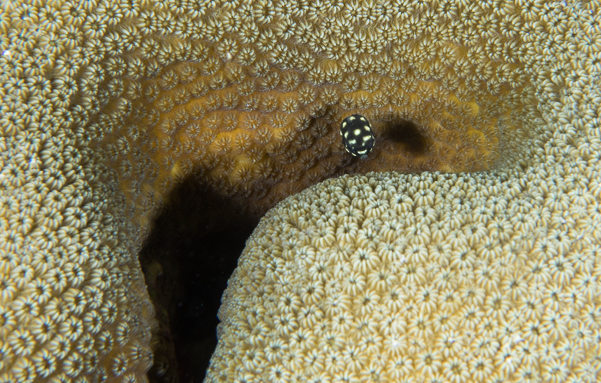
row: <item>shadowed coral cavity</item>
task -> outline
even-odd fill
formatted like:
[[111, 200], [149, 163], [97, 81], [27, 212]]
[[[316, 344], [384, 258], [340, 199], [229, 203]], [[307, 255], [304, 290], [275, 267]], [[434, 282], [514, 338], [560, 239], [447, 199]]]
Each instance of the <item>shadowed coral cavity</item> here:
[[[131, 155], [124, 156], [130, 146], [142, 154], [146, 181], [132, 183], [126, 174], [119, 183], [127, 198], [135, 198], [141, 190], [152, 189], [154, 197], [164, 194], [191, 171], [222, 195], [245, 202], [250, 210], [260, 214], [280, 200], [326, 178], [346, 173], [393, 170], [402, 171], [476, 171], [494, 168], [519, 152], [516, 137], [528, 137], [529, 126], [536, 118], [534, 91], [514, 50], [521, 40], [517, 34], [506, 32], [497, 25], [506, 10], [494, 14], [486, 7], [471, 5], [452, 10], [446, 16], [433, 16], [443, 5], [434, 3], [401, 11], [387, 1], [377, 7], [386, 15], [377, 30], [367, 33], [358, 20], [349, 24], [348, 15], [340, 7], [323, 7], [315, 18], [307, 11], [285, 2], [271, 5], [255, 14], [255, 5], [229, 6], [214, 14], [213, 4], [182, 17], [178, 8], [145, 8], [137, 24], [140, 34], [137, 44], [107, 64], [108, 77], [100, 86], [110, 100], [99, 115], [117, 121], [112, 135], [103, 139], [100, 145], [110, 150], [114, 169], [140, 167]], [[378, 145], [366, 161], [353, 161], [344, 151], [337, 133], [342, 119], [355, 112], [366, 116], [374, 124]], [[398, 121], [408, 121], [421, 141], [397, 145], [390, 129]], [[494, 30], [482, 33], [477, 25], [462, 25], [459, 21], [463, 12], [487, 15]], [[165, 35], [152, 19], [158, 17], [193, 29]], [[135, 215], [146, 223], [145, 212], [153, 210], [144, 205]], [[264, 12], [269, 15], [261, 22], [256, 17]], [[348, 30], [336, 35], [337, 28]]]

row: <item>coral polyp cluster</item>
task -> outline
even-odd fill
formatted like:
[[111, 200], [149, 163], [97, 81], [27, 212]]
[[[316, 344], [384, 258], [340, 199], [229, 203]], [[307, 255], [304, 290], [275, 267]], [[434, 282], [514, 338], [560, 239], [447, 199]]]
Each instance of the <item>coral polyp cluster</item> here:
[[[163, 195], [180, 179], [192, 171], [205, 184], [260, 213], [278, 201], [321, 180], [344, 173], [377, 170], [423, 171], [473, 171], [489, 169], [501, 161], [499, 154], [514, 148], [503, 143], [516, 140], [517, 127], [537, 118], [533, 109], [534, 91], [523, 71], [524, 65], [512, 55], [520, 36], [502, 29], [504, 18], [514, 5], [456, 7], [445, 3], [426, 3], [418, 9], [404, 2], [373, 5], [378, 28], [368, 30], [363, 16], [349, 17], [357, 11], [331, 5], [320, 7], [319, 13], [298, 4], [281, 3], [255, 5], [237, 4], [220, 8], [212, 3], [200, 8], [192, 3], [174, 7], [144, 8], [137, 22], [120, 31], [127, 36], [135, 34], [137, 45], [121, 47], [122, 58], [109, 59], [107, 80], [100, 85], [110, 101], [102, 113], [116, 123], [112, 136], [104, 139], [113, 154], [115, 169], [139, 166], [124, 155], [130, 147], [137, 147], [152, 159], [145, 167], [157, 165], [148, 186]], [[336, 134], [342, 119], [355, 112], [367, 116], [383, 144], [365, 163], [351, 163]], [[464, 17], [488, 20], [485, 34], [476, 24], [463, 26], [458, 21]], [[123, 191], [136, 196], [142, 186], [132, 190], [132, 182], [126, 180]], [[173, 21], [172, 33], [164, 33], [160, 27]], [[151, 80], [137, 80], [142, 76], [154, 75]], [[129, 131], [140, 132], [132, 138]]]
[[[538, 350], [552, 360], [559, 348], [576, 350], [575, 357], [545, 364], [545, 380], [561, 381], [575, 376], [590, 380], [598, 359], [598, 304], [598, 265], [599, 139], [600, 5], [594, 1], [377, 1], [187, 1], [5, 1], [0, 4], [0, 291], [0, 382], [67, 381], [143, 381], [152, 361], [149, 341], [155, 318], [137, 256], [156, 214], [180, 180], [192, 180], [258, 214], [295, 192], [334, 175], [380, 170], [466, 172], [505, 166], [506, 170], [485, 175], [479, 173], [429, 182], [416, 178], [408, 196], [389, 191], [376, 178], [362, 179], [378, 192], [397, 197], [399, 219], [410, 224], [403, 232], [392, 227], [382, 235], [391, 240], [406, 234], [417, 242], [442, 241], [438, 248], [404, 248], [403, 254], [421, 263], [450, 246], [459, 248], [459, 268], [492, 293], [496, 280], [483, 263], [471, 263], [474, 250], [487, 261], [508, 249], [515, 257], [506, 262], [529, 267], [537, 284], [554, 278], [567, 292], [559, 323], [568, 323], [546, 337], [530, 335]], [[273, 340], [273, 353], [263, 357], [256, 343], [222, 344], [211, 369], [210, 378], [283, 379], [300, 361], [280, 355], [279, 342], [295, 342], [320, 361], [315, 344], [285, 333], [293, 320], [270, 317], [271, 311], [256, 322], [256, 336]], [[337, 131], [344, 117], [357, 112], [369, 118], [379, 144], [365, 161], [354, 161], [344, 150]], [[341, 225], [329, 221], [318, 227], [321, 238], [310, 240], [315, 248], [328, 247], [333, 237], [354, 238], [353, 216], [365, 216], [365, 230], [386, 206], [357, 198], [356, 209], [344, 208]], [[379, 371], [377, 363], [363, 360], [363, 349], [344, 348], [344, 366], [334, 362], [336, 378], [368, 378]], [[379, 289], [369, 242], [374, 233], [364, 232], [351, 264]], [[401, 277], [417, 289], [424, 288], [420, 269], [410, 269]], [[280, 264], [259, 264], [256, 275], [281, 276]], [[573, 263], [556, 272], [546, 272], [556, 260], [540, 254], [561, 256]], [[278, 309], [297, 315], [296, 296], [284, 297]], [[343, 286], [355, 295], [363, 290], [360, 274]], [[473, 212], [476, 221], [441, 212], [447, 208]], [[527, 302], [524, 316], [541, 320], [536, 302]], [[469, 317], [482, 302], [474, 299], [460, 309]], [[306, 379], [321, 377], [319, 364], [306, 367]], [[298, 276], [324, 269], [307, 261]], [[416, 373], [438, 379], [437, 370], [420, 366]], [[225, 326], [237, 326], [229, 303]], [[259, 300], [271, 293], [269, 285], [258, 285]], [[428, 326], [417, 325], [417, 337], [429, 336]], [[385, 339], [372, 336], [369, 353]], [[473, 185], [492, 178], [486, 190]], [[308, 225], [304, 235], [312, 239], [315, 227]], [[348, 277], [344, 269], [328, 282]], [[499, 367], [509, 376], [519, 373], [509, 367]], [[240, 367], [240, 355], [253, 359]], [[568, 344], [554, 340], [568, 333]], [[448, 360], [451, 371], [465, 371]], [[325, 326], [346, 326], [340, 319]], [[529, 370], [519, 370], [523, 377], [533, 376]], [[462, 381], [464, 374], [446, 378]], [[318, 195], [328, 200], [329, 190]]]
[[[600, 255], [585, 207], [599, 209], [593, 193], [584, 190], [578, 199], [571, 190], [570, 206], [553, 205], [555, 197], [542, 197], [538, 185], [517, 186], [514, 180], [530, 176], [499, 172], [479, 175], [371, 173], [365, 176], [346, 176], [323, 182], [287, 199], [268, 212], [251, 237], [228, 284], [220, 310], [219, 341], [205, 381], [285, 382], [308, 381], [404, 382], [421, 381], [449, 382], [568, 381], [596, 382], [599, 378], [601, 349]], [[447, 191], [464, 198], [463, 202], [440, 197]], [[560, 220], [566, 214], [571, 220]]]

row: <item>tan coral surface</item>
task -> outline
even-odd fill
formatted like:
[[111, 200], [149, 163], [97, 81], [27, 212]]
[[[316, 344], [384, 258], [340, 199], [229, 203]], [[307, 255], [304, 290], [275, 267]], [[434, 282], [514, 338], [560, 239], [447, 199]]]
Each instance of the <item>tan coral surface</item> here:
[[[514, 60], [525, 63], [525, 72], [530, 74], [544, 122], [536, 123], [532, 151], [523, 151], [514, 166], [486, 173], [460, 174], [425, 173], [412, 175], [394, 173], [372, 174], [328, 180], [284, 201], [266, 215], [253, 234], [224, 295], [220, 313], [219, 344], [211, 363], [206, 382], [510, 382], [597, 382], [601, 377], [601, 208], [600, 141], [601, 85], [601, 10], [598, 2], [548, 3], [540, 9], [536, 3], [518, 2], [515, 9], [521, 9], [511, 26], [524, 40]], [[487, 17], [501, 17], [498, 6]], [[533, 13], [542, 12], [539, 20], [527, 20]]]
[[[373, 170], [441, 171], [474, 171], [504, 165], [516, 171], [465, 176], [467, 181], [490, 177], [504, 181], [485, 193], [494, 212], [518, 204], [523, 215], [509, 226], [530, 229], [531, 219], [540, 218], [550, 240], [557, 230], [571, 238], [581, 224], [591, 229], [583, 254], [597, 246], [599, 130], [600, 11], [598, 2], [488, 1], [352, 1], [276, 2], [212, 1], [32, 1], [2, 1], [0, 16], [0, 306], [0, 381], [143, 381], [152, 359], [148, 345], [154, 316], [136, 256], [158, 208], [177, 182], [189, 175], [260, 213], [290, 194], [335, 174]], [[336, 135], [340, 119], [357, 111], [370, 117], [379, 140], [371, 160], [350, 163]], [[421, 198], [443, 198], [461, 206], [477, 206], [475, 197], [466, 197], [458, 187], [438, 196], [419, 183]], [[498, 229], [487, 225], [481, 238], [496, 238]], [[528, 238], [518, 238], [519, 246], [534, 246]], [[529, 203], [519, 190], [532, 190]], [[435, 221], [423, 224], [433, 231]], [[564, 254], [573, 254], [572, 243]]]
[[[597, 382], [601, 368], [601, 267], [598, 196], [555, 177], [557, 184], [516, 182], [523, 176], [513, 173], [482, 173], [478, 175], [371, 173], [366, 176], [346, 176], [324, 182], [285, 200], [267, 213], [251, 237], [226, 290], [220, 312], [219, 341], [206, 382], [505, 382], [514, 381]], [[550, 187], [546, 196], [540, 189]]]

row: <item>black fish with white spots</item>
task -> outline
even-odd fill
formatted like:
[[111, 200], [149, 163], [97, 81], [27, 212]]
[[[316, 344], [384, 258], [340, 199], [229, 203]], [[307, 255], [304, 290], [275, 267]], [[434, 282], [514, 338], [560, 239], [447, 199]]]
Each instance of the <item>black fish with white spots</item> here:
[[342, 122], [340, 131], [345, 149], [352, 155], [356, 157], [365, 158], [371, 151], [375, 143], [375, 138], [370, 124], [366, 118], [358, 114], [354, 114], [345, 118]]

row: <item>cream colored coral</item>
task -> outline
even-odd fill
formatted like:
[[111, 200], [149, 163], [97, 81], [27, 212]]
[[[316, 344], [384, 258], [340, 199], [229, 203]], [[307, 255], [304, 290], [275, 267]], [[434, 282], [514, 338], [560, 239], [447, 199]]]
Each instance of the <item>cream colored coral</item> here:
[[0, 10], [0, 242], [0, 382], [53, 382], [144, 381], [153, 359], [149, 344], [154, 315], [136, 255], [141, 243], [140, 227], [133, 227], [124, 210], [124, 195], [118, 188], [114, 171], [106, 167], [106, 159], [89, 147], [89, 135], [102, 134], [107, 128], [85, 130], [91, 116], [98, 112], [98, 86], [105, 72], [100, 63], [106, 58], [96, 52], [122, 38], [107, 30], [123, 17], [131, 17], [126, 9], [104, 2], [27, 1], [23, 2], [2, 2]]
[[[422, 371], [450, 368], [462, 374], [478, 362], [443, 358], [425, 353], [412, 360], [401, 353], [388, 360], [366, 360], [364, 352], [397, 341], [368, 332], [357, 344], [344, 344], [334, 331], [350, 332], [355, 317], [343, 310], [368, 301], [356, 317], [364, 321], [385, 302], [398, 311], [427, 307], [433, 319], [418, 316], [405, 324], [398, 315], [390, 315], [391, 326], [410, 329], [413, 339], [430, 335], [428, 324], [434, 319], [436, 334], [459, 326], [446, 312], [439, 313], [417, 286], [430, 280], [433, 271], [425, 268], [377, 269], [379, 256], [390, 262], [425, 262], [431, 256], [450, 263], [437, 280], [448, 309], [461, 310], [467, 328], [479, 329], [477, 309], [487, 302], [486, 290], [458, 290], [466, 305], [452, 301], [452, 285], [473, 277], [482, 286], [515, 286], [511, 296], [529, 298], [528, 308], [562, 296], [548, 307], [582, 306], [587, 314], [559, 311], [560, 315], [583, 320], [582, 331], [570, 324], [549, 330], [552, 335], [578, 341], [552, 344], [532, 335], [532, 343], [543, 344], [540, 375], [566, 371], [554, 356], [571, 349], [586, 350], [588, 338], [596, 337], [598, 216], [599, 6], [596, 2], [570, 4], [517, 1], [454, 2], [364, 1], [339, 5], [334, 2], [149, 2], [151, 1], [2, 1], [0, 16], [0, 350], [0, 381], [67, 380], [142, 380], [151, 362], [149, 343], [152, 312], [136, 256], [162, 198], [176, 183], [200, 165], [209, 175], [204, 179], [224, 194], [244, 198], [255, 192], [260, 211], [300, 187], [307, 187], [345, 165], [335, 133], [341, 113], [361, 110], [379, 122], [401, 117], [417, 123], [435, 144], [429, 160], [385, 146], [373, 168], [396, 166], [412, 169], [474, 170], [488, 168], [499, 154], [526, 171], [458, 177], [456, 181], [428, 182], [428, 175], [407, 178], [409, 187], [402, 192], [390, 190], [398, 220], [384, 223], [385, 232], [376, 231], [378, 216], [389, 210], [385, 203], [352, 197], [355, 204], [342, 211], [344, 224], [335, 228], [327, 211], [317, 227], [297, 218], [307, 238], [323, 233], [306, 251], [303, 266], [323, 283], [289, 298], [289, 305], [273, 323], [293, 340], [275, 337], [262, 322], [253, 327], [252, 347], [268, 343], [270, 348], [245, 350], [244, 359], [216, 360], [210, 375], [239, 373], [253, 362], [266, 378], [296, 377], [304, 364], [313, 378], [325, 373], [367, 379], [394, 365], [399, 376], [407, 369]], [[516, 255], [537, 282], [570, 281], [570, 290], [529, 297], [527, 283], [516, 276], [498, 281], [477, 258], [497, 259], [505, 251]], [[376, 235], [395, 240], [402, 227], [408, 243], [393, 242], [356, 251], [347, 245], [332, 256], [339, 262], [348, 257], [356, 271], [324, 269], [314, 258], [335, 241], [356, 240], [370, 245]], [[366, 285], [381, 291], [395, 277], [423, 301], [401, 306], [393, 288], [389, 296], [367, 295]], [[483, 338], [482, 377], [493, 366], [525, 376], [530, 370], [494, 359], [495, 343]], [[322, 297], [330, 305], [325, 314], [336, 318], [335, 327], [320, 333], [293, 333], [298, 326], [310, 327], [320, 317]], [[594, 351], [573, 353], [566, 365], [584, 376], [597, 368]], [[560, 270], [523, 258], [540, 254], [563, 255], [572, 265]], [[318, 339], [326, 339], [335, 347], [325, 353], [291, 354], [295, 347], [317, 350]], [[302, 177], [300, 183], [283, 182], [270, 197], [254, 177], [270, 183]], [[263, 271], [271, 278], [288, 270], [276, 260]], [[474, 269], [447, 282], [442, 275], [459, 267]], [[342, 275], [346, 293], [324, 295]], [[517, 261], [510, 256], [498, 261], [498, 270], [511, 270]], [[460, 211], [474, 212], [473, 223], [466, 228]], [[417, 354], [423, 343], [407, 341], [406, 349]], [[526, 355], [525, 349], [502, 349], [503, 355]], [[530, 153], [520, 145], [529, 135], [534, 141]], [[500, 217], [506, 211], [518, 212], [508, 220]], [[268, 311], [279, 302], [265, 302]], [[272, 295], [267, 285], [257, 289]], [[496, 241], [510, 241], [502, 249]], [[283, 357], [293, 364], [277, 364]], [[526, 314], [537, 319], [534, 308]], [[292, 243], [283, 252], [296, 250]]]
[[[463, 175], [434, 173], [409, 176], [393, 173], [348, 176], [324, 182], [285, 200], [265, 216], [251, 238], [224, 295], [220, 311], [219, 342], [206, 381], [370, 381], [393, 382], [416, 381], [491, 382], [537, 379], [544, 381], [596, 381], [600, 370], [601, 292], [599, 283], [601, 258], [598, 253], [598, 216], [591, 219], [585, 209], [599, 206], [591, 191], [580, 191], [591, 199], [580, 206], [556, 206], [556, 194], [571, 195], [575, 187], [553, 185], [542, 198], [546, 181], [531, 185], [524, 180], [552, 170], [541, 165], [523, 173], [516, 171]], [[438, 192], [447, 189], [469, 201], [422, 199], [422, 190]], [[416, 225], [421, 209], [433, 209], [431, 225]], [[525, 205], [529, 207], [526, 227], [511, 223]], [[511, 199], [506, 209], [496, 209], [500, 195]], [[407, 203], [421, 206], [407, 210]]]
[[[536, 97], [543, 119], [532, 125], [534, 140], [532, 151], [522, 151], [517, 157], [517, 166], [487, 173], [461, 174], [424, 173], [420, 174], [374, 173], [326, 181], [280, 203], [263, 218], [247, 245], [225, 293], [220, 311], [219, 341], [206, 381], [271, 382], [308, 381], [397, 382], [414, 381], [487, 382], [528, 381], [565, 382], [579, 381], [596, 382], [601, 378], [601, 284], [599, 163], [601, 102], [601, 69], [598, 61], [601, 50], [601, 6], [598, 2], [550, 3], [518, 1], [514, 4], [491, 2], [480, 6], [462, 5], [480, 20], [472, 25], [470, 19], [456, 19], [472, 38], [458, 41], [466, 44], [489, 39], [484, 22], [502, 25], [503, 35], [520, 35], [525, 42], [505, 60], [525, 63], [524, 73], [534, 85], [533, 92], [522, 97]], [[520, 123], [529, 123], [522, 114]]]

